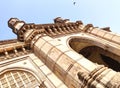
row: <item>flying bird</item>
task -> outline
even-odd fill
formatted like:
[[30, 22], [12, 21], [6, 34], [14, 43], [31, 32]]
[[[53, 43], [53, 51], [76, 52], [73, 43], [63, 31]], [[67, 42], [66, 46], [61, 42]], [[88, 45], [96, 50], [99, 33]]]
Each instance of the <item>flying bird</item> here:
[[73, 2], [74, 6], [76, 3], [77, 2]]

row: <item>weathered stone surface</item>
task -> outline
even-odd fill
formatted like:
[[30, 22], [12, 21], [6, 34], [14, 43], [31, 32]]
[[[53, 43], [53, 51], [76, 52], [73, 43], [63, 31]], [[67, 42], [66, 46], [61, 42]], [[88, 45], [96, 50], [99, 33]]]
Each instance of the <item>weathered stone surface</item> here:
[[109, 31], [101, 30], [104, 28], [93, 27], [93, 25], [91, 24], [85, 25], [80, 21], [72, 22], [68, 22], [67, 18], [66, 20], [60, 18], [54, 19], [55, 23], [49, 24], [33, 24], [35, 23], [28, 24], [16, 18], [11, 18], [8, 23], [9, 26], [17, 36], [17, 40], [13, 40], [3, 41], [0, 42], [0, 87], [3, 88], [8, 87], [15, 88], [19, 88], [23, 87], [28, 88], [28, 87], [37, 88], [89, 88], [119, 88], [120, 86], [120, 72], [119, 74], [120, 68], [120, 40], [120, 35], [118, 34], [113, 33]]

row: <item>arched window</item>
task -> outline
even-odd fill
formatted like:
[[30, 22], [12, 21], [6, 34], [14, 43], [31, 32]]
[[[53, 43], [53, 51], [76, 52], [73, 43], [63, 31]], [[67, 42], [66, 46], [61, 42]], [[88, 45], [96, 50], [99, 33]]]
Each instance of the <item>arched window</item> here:
[[0, 75], [0, 88], [36, 88], [41, 85], [39, 83], [35, 76], [28, 72], [19, 70], [10, 70], [12, 71], [7, 71]]

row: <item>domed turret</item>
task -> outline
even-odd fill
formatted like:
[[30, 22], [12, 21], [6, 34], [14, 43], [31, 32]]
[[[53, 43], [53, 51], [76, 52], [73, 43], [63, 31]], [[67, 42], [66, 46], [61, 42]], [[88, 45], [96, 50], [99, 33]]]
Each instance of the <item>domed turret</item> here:
[[20, 28], [26, 23], [23, 21], [18, 20], [20, 19], [15, 18], [11, 18], [8, 22], [8, 26], [12, 29], [15, 34], [17, 34], [18, 30], [20, 30]]

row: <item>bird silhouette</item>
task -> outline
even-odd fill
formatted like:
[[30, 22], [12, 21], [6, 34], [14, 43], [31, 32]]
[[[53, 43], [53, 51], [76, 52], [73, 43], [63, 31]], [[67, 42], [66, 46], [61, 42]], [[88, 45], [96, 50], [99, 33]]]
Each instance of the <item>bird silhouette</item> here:
[[74, 6], [76, 3], [77, 2], [73, 2]]

